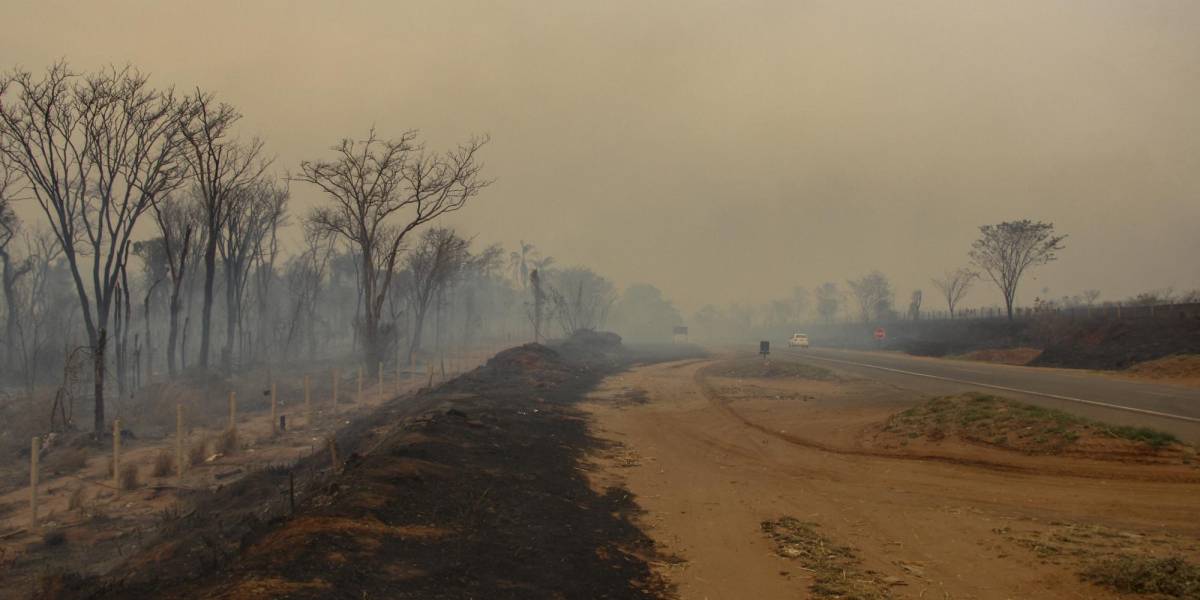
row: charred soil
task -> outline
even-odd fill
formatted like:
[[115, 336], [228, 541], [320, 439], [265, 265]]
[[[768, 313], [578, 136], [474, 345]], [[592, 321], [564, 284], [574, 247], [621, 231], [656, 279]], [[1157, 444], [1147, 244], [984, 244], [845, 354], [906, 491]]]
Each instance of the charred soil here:
[[[484, 366], [434, 389], [387, 404], [371, 417], [338, 433], [336, 469], [331, 451], [319, 452], [292, 467], [260, 472], [219, 493], [195, 500], [182, 518], [160, 533], [159, 540], [102, 581], [77, 581], [59, 577], [46, 597], [137, 598], [659, 598], [670, 590], [648, 564], [657, 554], [653, 542], [631, 521], [638, 509], [631, 494], [622, 488], [593, 489], [581, 468], [585, 455], [606, 445], [589, 432], [586, 415], [574, 405], [590, 387], [626, 360], [618, 340], [595, 334], [554, 348], [531, 344], [499, 353]], [[288, 495], [289, 480], [305, 481], [292, 512]]]

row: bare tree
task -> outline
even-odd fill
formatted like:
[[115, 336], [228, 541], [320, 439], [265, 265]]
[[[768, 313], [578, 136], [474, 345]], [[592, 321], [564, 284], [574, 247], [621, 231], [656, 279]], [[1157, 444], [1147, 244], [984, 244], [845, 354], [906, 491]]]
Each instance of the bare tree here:
[[833, 282], [826, 282], [817, 288], [814, 293], [817, 303], [816, 308], [817, 312], [826, 323], [832, 323], [837, 314], [844, 296], [842, 292], [838, 289], [837, 284]]
[[362, 338], [365, 357], [369, 369], [374, 370], [385, 355], [388, 341], [382, 334], [384, 304], [405, 238], [412, 230], [445, 214], [460, 209], [489, 183], [478, 176], [482, 168], [476, 156], [488, 139], [476, 138], [445, 154], [429, 153], [418, 143], [416, 131], [406, 131], [399, 139], [381, 140], [372, 129], [365, 140], [344, 139], [332, 148], [337, 157], [328, 161], [304, 161], [297, 179], [315, 185], [327, 194], [332, 203], [311, 212], [310, 221], [339, 236], [352, 246], [360, 261], [359, 270], [363, 300]]
[[288, 188], [277, 186], [263, 178], [237, 189], [231, 196], [227, 205], [227, 214], [220, 232], [219, 248], [225, 279], [226, 307], [226, 329], [225, 346], [222, 351], [222, 367], [227, 373], [232, 371], [235, 345], [242, 322], [243, 307], [248, 270], [255, 255], [261, 251], [263, 242], [278, 226], [283, 218], [289, 196]]
[[104, 409], [105, 356], [109, 322], [118, 301], [118, 293], [135, 226], [143, 213], [180, 183], [183, 170], [180, 165], [182, 142], [179, 124], [187, 120], [189, 102], [177, 100], [172, 91], [152, 90], [146, 77], [131, 68], [112, 68], [81, 78], [61, 62], [49, 68], [39, 81], [30, 72], [17, 70], [0, 79], [0, 149], [29, 183], [35, 199], [46, 215], [69, 264], [93, 354], [94, 380], [94, 426], [97, 434], [105, 430]]
[[920, 313], [923, 296], [923, 291], [918, 289], [913, 291], [911, 297], [909, 308], [909, 318], [914, 321], [920, 320], [921, 311]]
[[969, 253], [972, 263], [987, 273], [1001, 291], [1005, 302], [1008, 319], [1012, 320], [1015, 297], [1020, 279], [1028, 268], [1046, 264], [1057, 258], [1056, 252], [1064, 248], [1062, 242], [1067, 236], [1055, 234], [1053, 224], [1021, 220], [981, 226], [979, 239], [974, 242]]
[[954, 318], [957, 305], [969, 290], [979, 274], [967, 268], [960, 268], [952, 271], [947, 271], [942, 277], [931, 279], [932, 283], [941, 293], [947, 302], [950, 318]]
[[183, 123], [183, 131], [187, 144], [187, 161], [197, 189], [204, 236], [203, 257], [205, 270], [199, 360], [201, 368], [208, 368], [211, 342], [211, 325], [218, 245], [222, 238], [221, 231], [230, 217], [232, 204], [241, 190], [259, 179], [272, 161], [262, 157], [264, 143], [256, 138], [244, 143], [233, 138], [232, 128], [242, 116], [231, 104], [217, 103], [211, 95], [197, 90], [191, 100], [194, 110]]
[[1087, 289], [1082, 292], [1082, 298], [1085, 305], [1091, 307], [1095, 305], [1101, 294], [1100, 290], [1096, 289]]
[[617, 298], [615, 290], [611, 282], [586, 268], [572, 268], [554, 272], [547, 293], [553, 307], [553, 315], [558, 321], [565, 335], [569, 335], [577, 331], [598, 329], [605, 324], [609, 310]]
[[894, 296], [890, 282], [885, 275], [876, 270], [855, 280], [848, 280], [848, 284], [854, 297], [858, 304], [863, 322], [867, 322], [884, 318], [892, 309]]
[[303, 252], [288, 263], [286, 269], [286, 285], [293, 302], [291, 312], [284, 337], [283, 353], [286, 358], [293, 347], [293, 342], [298, 335], [306, 335], [310, 359], [316, 354], [316, 324], [322, 319], [317, 310], [319, 297], [329, 262], [334, 253], [334, 238], [325, 231], [316, 228], [310, 225], [304, 228], [305, 247]]
[[63, 332], [70, 331], [73, 326], [74, 310], [55, 310], [56, 305], [70, 307], [70, 291], [64, 289], [55, 294], [50, 288], [51, 271], [63, 251], [52, 232], [44, 228], [38, 228], [31, 231], [25, 229], [22, 233], [24, 249], [22, 263], [29, 266], [29, 276], [18, 289], [14, 284], [9, 308], [16, 316], [6, 334], [12, 336], [11, 342], [19, 348], [16, 359], [20, 360], [20, 371], [24, 376], [27, 393], [32, 396], [34, 385], [39, 373], [52, 349], [48, 345], [50, 334], [55, 325]]
[[470, 241], [457, 235], [453, 230], [446, 228], [433, 228], [424, 232], [417, 246], [406, 257], [407, 267], [412, 276], [408, 290], [409, 301], [413, 322], [413, 327], [408, 354], [410, 363], [415, 352], [420, 349], [426, 316], [433, 300], [470, 261], [469, 245]]
[[192, 259], [198, 221], [197, 203], [176, 200], [155, 204], [155, 219], [161, 237], [162, 249], [170, 281], [168, 308], [168, 335], [166, 353], [169, 375], [174, 376], [179, 372], [176, 355], [179, 339], [179, 316], [181, 308], [181, 292]]
[[11, 367], [16, 357], [16, 331], [18, 324], [18, 314], [17, 283], [33, 267], [29, 261], [16, 261], [9, 249], [11, 243], [17, 236], [21, 227], [20, 220], [11, 207], [17, 191], [17, 173], [15, 169], [10, 169], [4, 155], [0, 153], [0, 277], [2, 277], [6, 314], [4, 334], [5, 354], [4, 366]]

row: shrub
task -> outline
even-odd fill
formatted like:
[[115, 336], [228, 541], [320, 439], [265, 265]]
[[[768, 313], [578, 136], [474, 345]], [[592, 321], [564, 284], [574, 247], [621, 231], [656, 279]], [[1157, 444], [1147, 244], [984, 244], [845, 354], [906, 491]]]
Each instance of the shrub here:
[[1154, 558], [1129, 556], [1125, 555], [1097, 562], [1086, 568], [1080, 575], [1084, 580], [1106, 586], [1123, 593], [1158, 594], [1168, 597], [1183, 598], [1193, 598], [1200, 597], [1200, 566], [1190, 563], [1179, 557]]

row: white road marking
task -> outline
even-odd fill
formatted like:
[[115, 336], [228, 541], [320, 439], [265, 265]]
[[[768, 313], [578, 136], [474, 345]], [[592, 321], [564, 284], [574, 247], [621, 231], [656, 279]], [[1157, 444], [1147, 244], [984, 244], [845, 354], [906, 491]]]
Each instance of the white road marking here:
[[871, 368], [896, 373], [976, 386], [1073, 402], [1179, 420], [1200, 423], [1200, 418], [1186, 416], [1121, 405], [1042, 392], [1009, 387], [972, 381], [886, 367], [853, 361], [817, 356], [810, 354], [793, 354], [795, 356]]

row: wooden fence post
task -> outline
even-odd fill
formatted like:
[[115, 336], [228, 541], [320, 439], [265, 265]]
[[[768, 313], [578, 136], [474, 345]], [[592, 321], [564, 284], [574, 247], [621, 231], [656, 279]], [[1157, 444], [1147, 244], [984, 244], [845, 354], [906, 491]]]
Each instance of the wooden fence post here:
[[236, 391], [230, 391], [228, 400], [229, 404], [229, 429], [236, 429]]
[[276, 394], [277, 388], [277, 384], [272, 381], [270, 389], [271, 422], [272, 434], [276, 436], [279, 432], [278, 428], [277, 405], [277, 398]]
[[313, 426], [313, 417], [310, 394], [310, 377], [306, 374], [303, 379], [304, 396], [305, 410], [306, 414], [305, 427], [311, 429]]
[[114, 419], [113, 424], [113, 482], [118, 495], [121, 489], [120, 482], [120, 456], [121, 444], [120, 419]]
[[31, 515], [31, 529], [36, 530], [38, 526], [38, 508], [39, 462], [40, 440], [36, 435], [31, 442], [31, 462], [30, 479], [31, 493], [30, 497]]
[[178, 483], [181, 483], [185, 468], [184, 453], [184, 428], [183, 407], [181, 402], [177, 402], [176, 429], [177, 429], [176, 438], [176, 466]]
[[332, 399], [333, 413], [336, 414], [338, 398], [338, 390], [339, 376], [338, 369], [334, 368], [331, 373], [332, 377]]

